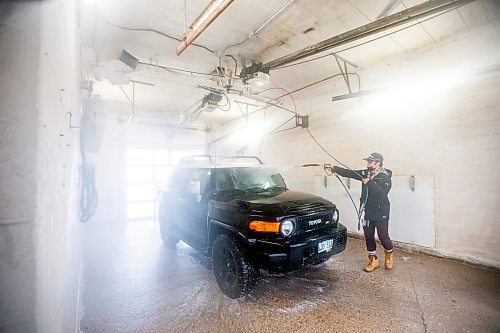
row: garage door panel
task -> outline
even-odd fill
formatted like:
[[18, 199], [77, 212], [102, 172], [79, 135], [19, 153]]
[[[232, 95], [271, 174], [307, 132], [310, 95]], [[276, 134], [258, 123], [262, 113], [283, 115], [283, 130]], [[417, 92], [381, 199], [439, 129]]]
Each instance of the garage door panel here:
[[[415, 190], [410, 189], [410, 176], [392, 176], [392, 187], [389, 197], [391, 204], [391, 217], [389, 225], [390, 236], [393, 240], [406, 243], [428, 247], [435, 247], [434, 191], [434, 176], [415, 176]], [[358, 231], [357, 228], [358, 220], [355, 209], [348, 195], [342, 186], [335, 177], [316, 176], [315, 187], [316, 185], [316, 193], [336, 203], [340, 211], [341, 217], [341, 222], [352, 232], [357, 232], [362, 234], [362, 230]], [[361, 189], [360, 182], [352, 180], [350, 180], [350, 187], [349, 192], [358, 207]], [[349, 182], [346, 178], [341, 178], [347, 186]]]

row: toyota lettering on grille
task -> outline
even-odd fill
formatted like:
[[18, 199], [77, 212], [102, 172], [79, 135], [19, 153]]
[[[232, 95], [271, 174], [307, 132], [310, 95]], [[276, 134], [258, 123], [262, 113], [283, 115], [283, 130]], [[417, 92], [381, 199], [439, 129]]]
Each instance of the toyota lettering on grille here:
[[322, 219], [315, 219], [317, 220], [312, 220], [308, 222], [309, 226], [314, 226], [322, 223]]

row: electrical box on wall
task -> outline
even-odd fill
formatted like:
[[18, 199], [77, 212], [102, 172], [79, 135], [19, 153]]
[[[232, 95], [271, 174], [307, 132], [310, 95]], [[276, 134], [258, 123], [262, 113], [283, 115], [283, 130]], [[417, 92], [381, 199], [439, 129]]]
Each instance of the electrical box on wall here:
[[309, 122], [307, 114], [306, 116], [297, 116], [296, 119], [296, 127], [307, 128], [308, 128]]

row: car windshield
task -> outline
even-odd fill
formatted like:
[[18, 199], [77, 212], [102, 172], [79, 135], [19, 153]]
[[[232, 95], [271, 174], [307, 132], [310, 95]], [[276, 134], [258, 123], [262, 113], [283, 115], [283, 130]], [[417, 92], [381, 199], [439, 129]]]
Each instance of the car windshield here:
[[224, 191], [251, 191], [262, 192], [282, 189], [286, 189], [286, 186], [281, 176], [277, 170], [272, 168], [239, 167], [232, 168], [222, 168], [216, 170], [216, 176], [215, 183], [217, 192]]

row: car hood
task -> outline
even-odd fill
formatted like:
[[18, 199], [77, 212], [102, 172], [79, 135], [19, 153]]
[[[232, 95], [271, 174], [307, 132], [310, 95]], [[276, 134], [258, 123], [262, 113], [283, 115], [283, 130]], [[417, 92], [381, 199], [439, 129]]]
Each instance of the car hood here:
[[268, 193], [262, 193], [254, 194], [250, 193], [238, 196], [238, 198], [233, 200], [233, 203], [239, 206], [240, 208], [249, 210], [253, 213], [261, 213], [265, 214], [272, 213], [299, 214], [304, 213], [309, 210], [314, 209], [330, 207], [336, 207], [333, 203], [321, 197], [304, 192], [289, 190], [283, 191], [276, 191]]

